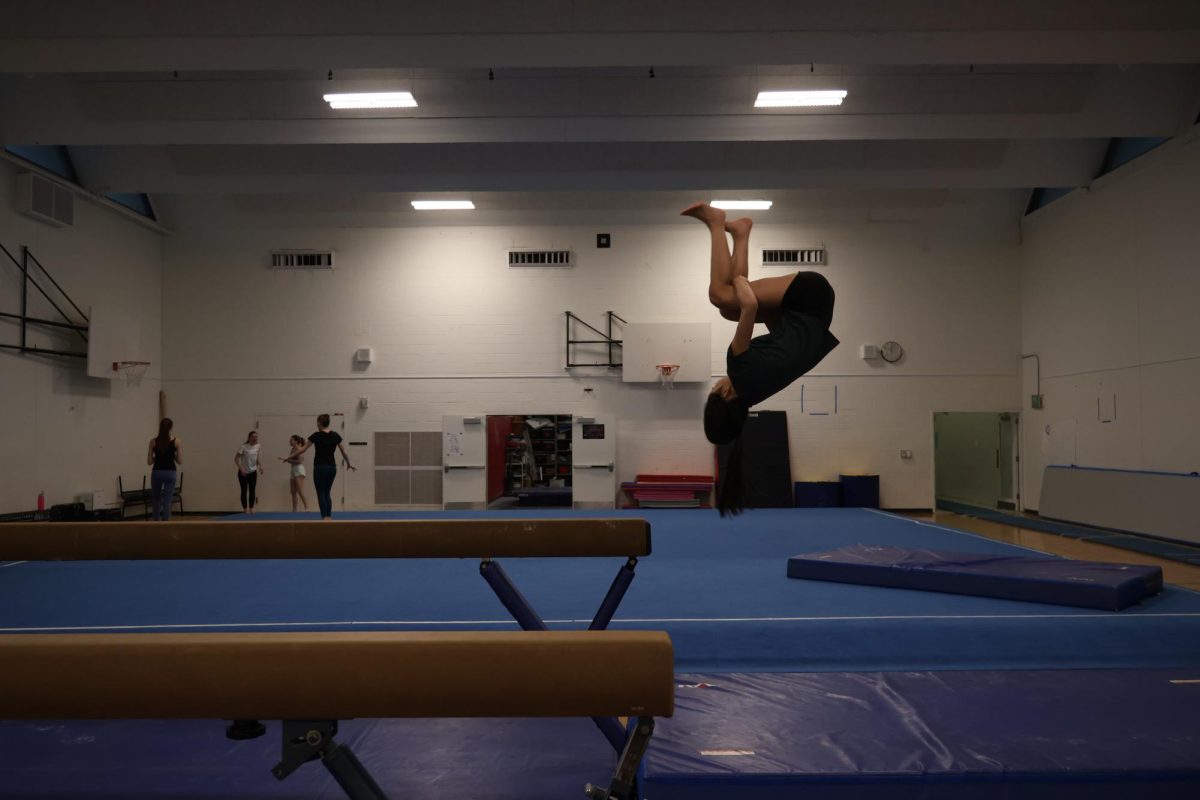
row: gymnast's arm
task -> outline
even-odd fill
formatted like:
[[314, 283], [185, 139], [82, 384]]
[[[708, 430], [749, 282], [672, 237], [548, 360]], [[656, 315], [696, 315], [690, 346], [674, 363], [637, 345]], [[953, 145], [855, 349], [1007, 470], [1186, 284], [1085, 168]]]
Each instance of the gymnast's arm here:
[[736, 331], [730, 346], [732, 353], [736, 356], [745, 352], [749, 346], [758, 310], [758, 303], [754, 293], [745, 277], [740, 275], [734, 278], [734, 288], [741, 307]]
[[356, 468], [349, 463], [349, 458], [347, 453], [342, 443], [340, 441], [337, 446], [343, 458], [343, 462], [348, 470], [352, 471], [356, 471]]

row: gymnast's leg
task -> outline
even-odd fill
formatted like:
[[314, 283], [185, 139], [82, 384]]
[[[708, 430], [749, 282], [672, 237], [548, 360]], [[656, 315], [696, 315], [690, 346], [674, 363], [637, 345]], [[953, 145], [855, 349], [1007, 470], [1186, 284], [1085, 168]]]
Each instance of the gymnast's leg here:
[[712, 304], [723, 312], [732, 310], [735, 320], [740, 308], [733, 287], [733, 280], [736, 273], [726, 236], [726, 216], [723, 210], [714, 208], [704, 203], [697, 203], [684, 210], [681, 214], [700, 220], [709, 228], [711, 241], [709, 299]]
[[[738, 321], [741, 307], [733, 286], [733, 279], [740, 275], [748, 278], [749, 239], [753, 221], [747, 218], [727, 222], [725, 212], [703, 203], [697, 203], [684, 210], [681, 215], [693, 217], [704, 223], [710, 229], [711, 245], [709, 299], [725, 319]], [[766, 277], [750, 283], [758, 302], [757, 322], [766, 323], [770, 328], [778, 318], [778, 311], [784, 294], [793, 276]], [[733, 251], [731, 255], [726, 237], [727, 232], [733, 238]]]

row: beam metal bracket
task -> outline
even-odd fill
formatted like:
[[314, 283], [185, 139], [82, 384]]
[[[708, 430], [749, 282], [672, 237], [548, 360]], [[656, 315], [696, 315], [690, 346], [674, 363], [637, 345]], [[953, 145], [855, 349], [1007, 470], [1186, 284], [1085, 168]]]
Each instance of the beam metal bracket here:
[[333, 740], [339, 727], [336, 720], [307, 721], [303, 720], [283, 720], [282, 760], [271, 770], [277, 779], [283, 780], [305, 763], [319, 759], [351, 800], [387, 800], [383, 791], [348, 747]]

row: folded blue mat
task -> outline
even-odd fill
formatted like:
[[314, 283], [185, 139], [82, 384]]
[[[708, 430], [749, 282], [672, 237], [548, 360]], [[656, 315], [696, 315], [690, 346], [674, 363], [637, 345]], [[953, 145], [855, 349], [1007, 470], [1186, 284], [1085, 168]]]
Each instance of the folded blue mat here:
[[1163, 581], [1161, 567], [1071, 560], [1051, 557], [991, 555], [859, 544], [828, 551], [794, 556], [788, 560], [787, 577], [973, 595], [1108, 610], [1122, 610], [1162, 591]]

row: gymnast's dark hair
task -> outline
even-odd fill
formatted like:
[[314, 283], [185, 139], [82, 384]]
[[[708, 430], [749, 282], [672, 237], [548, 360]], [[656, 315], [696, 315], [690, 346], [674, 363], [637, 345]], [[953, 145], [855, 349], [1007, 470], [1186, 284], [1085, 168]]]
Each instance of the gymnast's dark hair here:
[[170, 442], [171, 438], [170, 434], [173, 427], [173, 421], [169, 418], [161, 418], [158, 434], [156, 438], [156, 442], [164, 447]]
[[317, 423], [319, 427], [329, 427], [330, 423], [330, 416], [326, 413], [322, 413], [317, 418]]
[[739, 515], [745, 508], [745, 492], [742, 467], [743, 446], [740, 435], [748, 414], [748, 407], [737, 397], [727, 400], [715, 393], [708, 395], [705, 409], [704, 424], [707, 440], [719, 446], [731, 444], [724, 454], [716, 488], [716, 506], [722, 517]]

